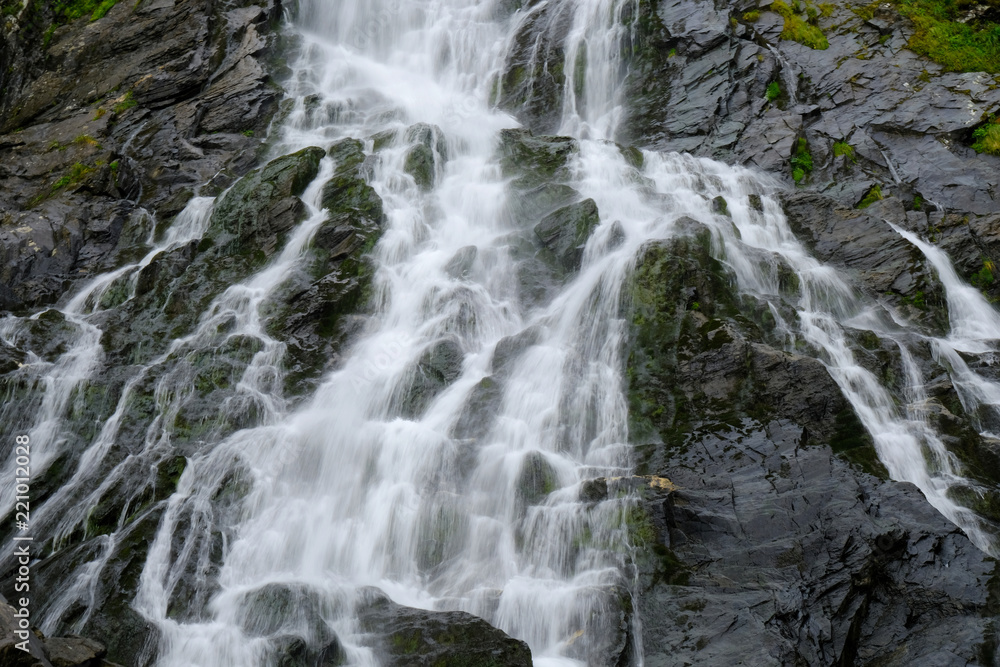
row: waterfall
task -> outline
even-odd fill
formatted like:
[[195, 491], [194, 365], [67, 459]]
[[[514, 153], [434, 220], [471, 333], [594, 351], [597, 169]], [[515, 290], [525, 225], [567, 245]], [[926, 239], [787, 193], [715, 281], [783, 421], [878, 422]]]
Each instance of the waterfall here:
[[[503, 2], [408, 0], [303, 0], [292, 27], [301, 37], [286, 87], [295, 104], [275, 136], [275, 155], [357, 137], [373, 155], [378, 137], [399, 136], [420, 122], [431, 129], [434, 157], [433, 188], [420, 187], [406, 167], [407, 145], [387, 140], [370, 162], [370, 182], [385, 203], [385, 233], [372, 251], [376, 269], [367, 324], [311, 396], [296, 404], [282, 391], [285, 346], [268, 333], [263, 305], [289, 280], [325, 217], [321, 189], [338, 165], [324, 157], [319, 175], [301, 196], [308, 214], [263, 269], [214, 298], [192, 327], [170, 342], [165, 352], [131, 370], [114, 409], [80, 456], [71, 479], [36, 510], [35, 525], [60, 543], [83, 529], [94, 506], [118, 483], [149, 471], [173, 454], [170, 425], [191, 379], [166, 363], [240, 336], [259, 343], [224, 410], [254, 412], [252, 423], [186, 454], [187, 463], [157, 525], [132, 606], [160, 630], [155, 663], [164, 667], [241, 667], [274, 663], [275, 639], [247, 631], [247, 619], [260, 611], [260, 592], [275, 584], [307, 592], [355, 665], [378, 664], [352, 611], [370, 585], [411, 608], [469, 611], [530, 645], [536, 666], [591, 665], [617, 627], [622, 597], [634, 594], [627, 514], [637, 500], [626, 488], [597, 503], [580, 500], [587, 481], [632, 476], [623, 352], [628, 330], [621, 307], [631, 270], [646, 244], [685, 233], [676, 221], [688, 216], [712, 228], [715, 255], [733, 272], [739, 291], [768, 304], [790, 349], [798, 342], [821, 360], [854, 408], [893, 478], [915, 483], [933, 505], [989, 553], [996, 553], [994, 529], [949, 496], [949, 488], [967, 480], [919, 408], [927, 396], [905, 332], [920, 337], [949, 370], [967, 411], [999, 409], [1000, 386], [970, 369], [960, 353], [992, 353], [1000, 318], [973, 288], [961, 282], [939, 251], [898, 228], [934, 264], [947, 290], [953, 334], [946, 338], [919, 336], [806, 251], [789, 229], [777, 197], [778, 183], [751, 171], [685, 155], [646, 152], [639, 167], [612, 142], [622, 114], [621, 86], [627, 70], [621, 54], [637, 4], [631, 0], [576, 1], [561, 68], [566, 72], [561, 131], [577, 138], [580, 150], [570, 158], [568, 185], [596, 204], [601, 220], [583, 249], [580, 269], [533, 303], [519, 293], [518, 235], [525, 231], [516, 197], [496, 160], [498, 135], [518, 122], [489, 105], [512, 31], [533, 7], [505, 15]], [[213, 203], [196, 197], [143, 259], [90, 280], [59, 310], [79, 330], [71, 347], [52, 363], [36, 359], [38, 416], [30, 432], [39, 470], [56, 459], [65, 443], [60, 431], [72, 395], [100, 365], [102, 295], [115, 284], [134, 290], [138, 273], [157, 256], [204, 235]], [[97, 579], [130, 527], [118, 526], [47, 607], [43, 630], [62, 628], [73, 605], [87, 608], [74, 627], [86, 622]], [[847, 333], [866, 328], [897, 345], [909, 378], [904, 405], [854, 358]], [[113, 463], [108, 459], [135, 386], [154, 382], [157, 415], [134, 454]], [[420, 395], [420, 368], [441, 356], [452, 361], [441, 391]], [[291, 615], [281, 632], [318, 640], [309, 619]], [[27, 319], [0, 320], [0, 338], [15, 344]], [[791, 298], [779, 291], [779, 265], [794, 271], [799, 287]], [[630, 641], [641, 665], [641, 619], [634, 619]], [[236, 508], [220, 509], [218, 498], [239, 486]], [[173, 613], [182, 585], [189, 588], [186, 614]], [[729, 217], [712, 210], [715, 197], [725, 197]], [[5, 486], [0, 506], [8, 514], [14, 498]], [[596, 629], [597, 636], [576, 642], [584, 627]]]

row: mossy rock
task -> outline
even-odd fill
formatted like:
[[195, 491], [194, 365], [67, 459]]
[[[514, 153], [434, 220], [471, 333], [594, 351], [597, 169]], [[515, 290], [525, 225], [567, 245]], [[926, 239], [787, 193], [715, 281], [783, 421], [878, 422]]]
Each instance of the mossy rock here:
[[439, 127], [425, 123], [421, 123], [408, 128], [405, 133], [406, 142], [412, 145], [405, 155], [404, 162], [404, 171], [412, 176], [420, 189], [426, 192], [432, 189], [436, 181], [436, 175], [443, 167], [448, 158], [448, 150], [444, 135]]
[[502, 387], [496, 377], [485, 377], [472, 390], [451, 435], [458, 440], [475, 439], [486, 437], [497, 417], [499, 406], [503, 393]]
[[447, 497], [441, 501], [427, 504], [421, 511], [418, 533], [421, 537], [416, 558], [418, 565], [422, 571], [431, 573], [442, 564], [460, 555], [465, 546], [465, 536], [469, 528], [468, 516], [457, 507], [453, 498]]
[[518, 188], [530, 190], [548, 182], [567, 180], [570, 176], [569, 166], [571, 158], [580, 152], [576, 139], [568, 137], [536, 136], [528, 130], [520, 129], [505, 129], [500, 132], [500, 163], [506, 177], [515, 179], [514, 183]]
[[534, 229], [535, 233], [544, 246], [553, 252], [565, 271], [579, 270], [582, 259], [584, 248], [589, 237], [600, 223], [600, 215], [596, 204], [593, 199], [587, 199], [581, 202], [563, 207], [543, 218]]
[[222, 197], [213, 210], [206, 237], [215, 244], [227, 247], [229, 253], [247, 251], [260, 248], [267, 254], [276, 248], [280, 237], [305, 217], [305, 207], [298, 198], [318, 173], [320, 161], [325, 154], [322, 148], [312, 147], [276, 159], [244, 176]]
[[464, 612], [435, 612], [404, 607], [391, 601], [378, 589], [369, 588], [360, 590], [356, 613], [361, 629], [366, 633], [365, 641], [370, 642], [382, 664], [405, 665], [432, 665], [436, 667], [530, 667], [532, 663], [530, 650], [526, 643], [508, 636], [482, 619]]
[[412, 176], [418, 187], [423, 191], [427, 192], [433, 188], [435, 180], [435, 164], [434, 155], [431, 149], [423, 145], [418, 144], [410, 148], [407, 152], [404, 159], [404, 172]]
[[37, 316], [24, 320], [23, 327], [18, 336], [19, 347], [33, 353], [45, 361], [54, 362], [72, 346], [79, 334], [80, 329], [77, 325], [67, 319], [60, 311], [53, 309], [43, 311]]
[[361, 142], [355, 139], [344, 139], [331, 147], [329, 153], [337, 165], [331, 179], [323, 186], [322, 197], [322, 206], [330, 211], [330, 224], [342, 224], [347, 220], [355, 221], [362, 218], [381, 225], [383, 217], [382, 200], [367, 182], [365, 171], [365, 156]]
[[[501, 72], [494, 80], [491, 101], [518, 118], [528, 127], [540, 132], [553, 132], [558, 128], [562, 115], [564, 91], [566, 83], [565, 60], [565, 42], [573, 23], [573, 7], [564, 3], [549, 3], [526, 15], [518, 26], [518, 30], [511, 40]], [[503, 1], [509, 7], [515, 4], [523, 8], [536, 5], [538, 1], [526, 2]], [[585, 66], [585, 60], [580, 60], [576, 65]]]
[[459, 345], [455, 340], [448, 338], [436, 342], [426, 350], [411, 372], [412, 379], [405, 393], [401, 398], [399, 403], [402, 414], [409, 418], [415, 418], [422, 414], [437, 395], [458, 378], [461, 373], [464, 353]]
[[547, 496], [559, 487], [559, 480], [555, 471], [541, 452], [531, 452], [524, 457], [516, 484], [516, 491], [518, 500], [525, 505], [535, 505], [542, 504]]
[[882, 480], [886, 480], [890, 478], [888, 471], [879, 459], [870, 435], [858, 418], [853, 409], [849, 407], [840, 411], [835, 418], [836, 430], [829, 444], [834, 453], [858, 468]]
[[511, 206], [511, 213], [520, 227], [537, 221], [558, 209], [579, 201], [582, 197], [578, 191], [567, 185], [559, 183], [544, 183], [537, 187], [522, 193], [512, 199]]

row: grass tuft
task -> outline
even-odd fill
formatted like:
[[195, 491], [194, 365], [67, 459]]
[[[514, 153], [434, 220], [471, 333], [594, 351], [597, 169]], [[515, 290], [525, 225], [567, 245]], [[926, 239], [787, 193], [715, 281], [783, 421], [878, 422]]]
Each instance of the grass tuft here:
[[813, 160], [806, 138], [800, 138], [797, 142], [795, 150], [790, 162], [791, 163], [793, 180], [798, 184], [802, 182], [813, 170]]
[[865, 209], [877, 201], [885, 199], [880, 185], [874, 185], [866, 194], [859, 204], [857, 206], [858, 209]]
[[974, 142], [971, 147], [978, 153], [983, 153], [995, 155], [1000, 155], [1000, 119], [993, 118], [989, 122], [978, 128], [973, 133], [973, 138]]
[[133, 94], [130, 90], [119, 102], [114, 105], [113, 111], [116, 115], [134, 107], [137, 106], [137, 102], [134, 98]]
[[95, 139], [89, 135], [81, 135], [76, 137], [73, 141], [73, 143], [79, 146], [88, 146], [95, 147], [99, 149], [101, 148], [101, 144]]
[[89, 174], [94, 171], [94, 168], [78, 162], [73, 165], [68, 173], [56, 181], [52, 186], [52, 190], [55, 191], [67, 186], [78, 183], [84, 179]]
[[[908, 44], [909, 49], [942, 65], [946, 71], [965, 72], [982, 71], [992, 73], [1000, 73], [1000, 26], [990, 18], [966, 20], [971, 3], [960, 0], [898, 0], [894, 3], [899, 12], [911, 20], [916, 29]], [[983, 4], [996, 8], [999, 3], [994, 0], [989, 0]]]
[[775, 101], [781, 94], [781, 88], [779, 83], [775, 81], [770, 83], [767, 87], [765, 95], [768, 101], [771, 102]]
[[855, 151], [853, 147], [845, 141], [838, 141], [833, 143], [833, 153], [835, 157], [844, 156], [852, 162], [856, 162]]
[[[783, 17], [784, 21], [784, 27], [780, 35], [782, 39], [797, 42], [815, 50], [824, 50], [829, 47], [829, 43], [825, 35], [819, 27], [811, 24], [798, 15], [797, 11], [781, 0], [775, 0], [769, 8]], [[802, 8], [796, 2], [796, 7]]]

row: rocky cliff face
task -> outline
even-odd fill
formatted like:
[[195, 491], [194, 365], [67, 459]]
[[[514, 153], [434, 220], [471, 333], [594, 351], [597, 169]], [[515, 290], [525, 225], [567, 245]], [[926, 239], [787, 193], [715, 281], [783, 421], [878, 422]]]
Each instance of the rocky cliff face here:
[[53, 303], [81, 277], [108, 270], [121, 260], [121, 246], [145, 241], [153, 230], [144, 227], [146, 211], [166, 225], [195, 193], [213, 196], [255, 165], [262, 140], [282, 92], [273, 79], [279, 68], [276, 27], [282, 10], [278, 3], [169, 1], [150, 0], [139, 3], [118, 3], [97, 20], [89, 20], [91, 14], [71, 21], [47, 3], [5, 3], [0, 51], [0, 161], [3, 269], [0, 308], [17, 311]]
[[[42, 3], [4, 3], [0, 55], [0, 310], [24, 314], [58, 303], [83, 279], [144, 256], [193, 197], [222, 194], [201, 238], [175, 248], [99, 296], [102, 358], [66, 410], [72, 441], [36, 483], [39, 503], [69, 482], [86, 446], [113, 416], [122, 434], [100, 472], [112, 481], [98, 489], [72, 489], [86, 514], [83, 526], [49, 541], [35, 570], [42, 590], [65, 589], [64, 573], [113, 549], [89, 607], [77, 598], [60, 610], [60, 623], [107, 643], [107, 658], [132, 666], [150, 663], [158, 631], [130, 606], [148, 550], [187, 463], [206, 442], [262, 422], [267, 406], [237, 400], [234, 382], [264, 349], [258, 340], [229, 335], [224, 316], [200, 331], [202, 347], [170, 352], [170, 341], [190, 330], [207, 303], [263, 266], [307, 213], [301, 197], [327, 155], [335, 165], [324, 177], [322, 203], [328, 213], [303, 264], [278, 294], [262, 305], [268, 335], [287, 349], [284, 393], [291, 402], [306, 394], [362, 321], [372, 294], [368, 252], [384, 231], [383, 201], [367, 182], [373, 159], [359, 137], [266, 161], [264, 140], [281, 96], [282, 60], [293, 47], [278, 31], [279, 3], [245, 1], [141, 0], [73, 19]], [[915, 486], [891, 481], [858, 417], [816, 355], [787, 350], [766, 307], [736, 292], [732, 273], [713, 250], [709, 229], [685, 219], [680, 238], [645, 247], [621, 313], [628, 322], [629, 429], [641, 479], [637, 508], [627, 518], [635, 549], [635, 606], [621, 596], [621, 631], [607, 654], [607, 664], [629, 665], [639, 615], [645, 664], [997, 665], [999, 581], [995, 563], [929, 506]], [[927, 334], [945, 335], [950, 320], [941, 279], [923, 255], [883, 223], [916, 232], [949, 253], [959, 274], [995, 300], [1000, 294], [991, 268], [1000, 260], [999, 157], [972, 150], [972, 133], [1000, 109], [1000, 89], [993, 73], [952, 71], [907, 48], [918, 28], [896, 5], [822, 4], [815, 14], [778, 2], [642, 1], [630, 5], [622, 145], [699, 155], [755, 167], [783, 183], [782, 205], [794, 233], [816, 257], [849, 276], [855, 289], [895, 309]], [[566, 184], [575, 141], [557, 136], [567, 66], [563, 44], [571, 27], [564, 3], [501, 3], [500, 15], [522, 21], [495, 89], [497, 102], [532, 130], [503, 131], [496, 156], [529, 226], [511, 240], [523, 308], [542, 303], [579, 268], [585, 243], [601, 219], [596, 204]], [[373, 634], [373, 650], [391, 663], [411, 644], [425, 661], [471, 652], [505, 665], [528, 664], [527, 648], [470, 616], [398, 608], [374, 591], [359, 616]], [[962, 500], [993, 526], [1000, 522], [1000, 449], [979, 431], [1000, 429], [990, 414], [968, 411], [931, 346], [919, 344], [916, 363], [931, 382], [926, 403], [929, 419], [976, 486]], [[0, 350], [5, 419], [12, 432], [28, 425], [42, 379], [22, 370], [30, 354], [55, 363], [82, 327], [54, 310], [44, 312]], [[205, 556], [177, 587], [168, 618], [190, 621], [205, 605], [246, 480], [236, 475], [217, 480], [211, 539], [191, 546]], [[374, 137], [374, 148], [408, 145], [407, 172], [428, 191], [445, 156], [438, 128], [419, 124], [396, 136]], [[421, 361], [407, 409], [415, 414], [459, 373], [461, 358], [446, 341]], [[907, 389], [900, 351], [859, 329], [850, 344], [858, 359], [900, 398]], [[495, 352], [494, 374], [478, 385], [455, 437], [472, 438], [486, 429], [503, 375], [503, 353], [528, 343], [504, 340]], [[280, 638], [282, 664], [339, 664], [345, 659], [334, 636]], [[149, 437], [160, 400], [171, 400], [170, 448], [153, 447]], [[824, 50], [781, 37], [796, 15], [823, 35]], [[271, 610], [314, 604], [283, 588], [261, 605]], [[161, 356], [167, 391], [134, 370]], [[65, 640], [93, 651], [73, 665], [104, 659], [105, 652], [75, 640], [48, 639], [47, 659]], [[474, 246], [448, 268], [461, 276], [477, 258]], [[607, 498], [614, 481], [586, 487], [591, 503]], [[545, 496], [543, 470], [526, 495]], [[621, 149], [639, 167], [643, 155], [633, 147]], [[256, 635], [279, 636], [262, 620]], [[781, 288], [795, 292], [793, 274]]]

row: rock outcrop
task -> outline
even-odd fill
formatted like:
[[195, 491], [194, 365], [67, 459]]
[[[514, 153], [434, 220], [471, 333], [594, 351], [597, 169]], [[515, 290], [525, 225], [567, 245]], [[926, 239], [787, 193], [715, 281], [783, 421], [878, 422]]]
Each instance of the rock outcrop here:
[[356, 612], [361, 627], [373, 636], [376, 655], [387, 664], [406, 665], [432, 665], [444, 667], [529, 667], [532, 663], [530, 650], [526, 643], [512, 638], [475, 616], [462, 612], [431, 612], [397, 605], [377, 589], [367, 589], [360, 592], [361, 599]]
[[61, 637], [46, 637], [36, 628], [22, 629], [16, 609], [6, 603], [0, 596], [0, 662], [6, 667], [122, 667], [106, 660], [107, 651], [103, 645], [90, 639], [75, 636]]
[[120, 258], [115, 249], [122, 234], [143, 212], [153, 213], [160, 224], [168, 223], [194, 194], [215, 195], [253, 167], [281, 93], [274, 81], [276, 29], [282, 7], [275, 1], [236, 0], [206, 4], [190, 0], [137, 2], [119, 2], [98, 20], [68, 20], [58, 7], [33, 2], [4, 13], [0, 46], [0, 259], [0, 309], [17, 311], [53, 303], [80, 278], [113, 268]]
[[638, 445], [638, 474], [670, 479], [671, 484], [645, 486], [630, 528], [637, 547], [638, 599], [647, 665], [932, 664], [992, 664], [997, 641], [996, 564], [934, 510], [913, 485], [889, 481], [860, 422], [820, 363], [770, 347], [752, 303], [732, 295], [724, 267], [708, 254], [708, 235], [694, 227], [694, 234], [647, 248], [637, 267], [632, 294], [632, 332], [629, 363], [631, 432]]

